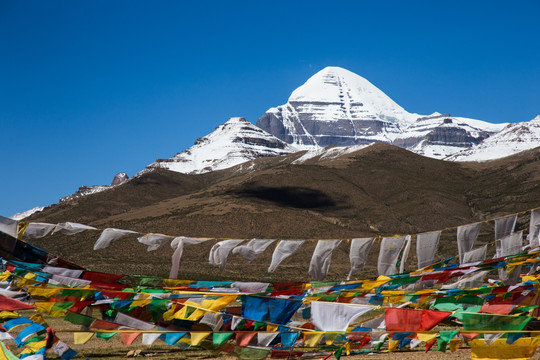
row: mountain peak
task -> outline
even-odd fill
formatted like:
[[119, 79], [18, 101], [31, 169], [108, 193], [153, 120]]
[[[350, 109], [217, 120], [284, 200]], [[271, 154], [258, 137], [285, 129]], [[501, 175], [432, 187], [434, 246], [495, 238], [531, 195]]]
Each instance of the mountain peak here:
[[401, 129], [414, 122], [419, 115], [407, 112], [383, 92], [363, 77], [341, 67], [330, 66], [321, 70], [312, 76], [302, 85], [292, 92], [286, 104], [270, 109], [256, 122], [258, 126], [288, 143], [304, 146], [324, 146], [331, 145], [344, 146], [365, 144], [375, 141], [391, 142], [397, 135], [401, 133]]
[[193, 146], [169, 159], [158, 159], [146, 169], [163, 168], [182, 173], [199, 173], [228, 168], [259, 157], [279, 156], [291, 153], [294, 149], [284, 142], [252, 124], [243, 117], [231, 117], [225, 123], [220, 125], [211, 133], [196, 140]]

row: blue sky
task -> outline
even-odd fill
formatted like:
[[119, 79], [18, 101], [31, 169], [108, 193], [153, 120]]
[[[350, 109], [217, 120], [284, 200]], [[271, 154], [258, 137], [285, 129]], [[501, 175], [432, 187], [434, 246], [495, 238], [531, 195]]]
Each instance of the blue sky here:
[[268, 108], [285, 103], [291, 92], [319, 70], [329, 65], [344, 67], [366, 78], [410, 112], [429, 114], [435, 111], [496, 122], [528, 121], [540, 113], [540, 2], [536, 0], [515, 2], [489, 1], [266, 1], [227, 2], [179, 1], [26, 1], [5, 0], [0, 2], [0, 147], [2, 151], [2, 172], [0, 178], [0, 215], [7, 216], [40, 205], [48, 205], [73, 192], [81, 185], [109, 184], [115, 174], [124, 170], [131, 176], [158, 158], [166, 158], [182, 151], [232, 116], [243, 116], [254, 123]]

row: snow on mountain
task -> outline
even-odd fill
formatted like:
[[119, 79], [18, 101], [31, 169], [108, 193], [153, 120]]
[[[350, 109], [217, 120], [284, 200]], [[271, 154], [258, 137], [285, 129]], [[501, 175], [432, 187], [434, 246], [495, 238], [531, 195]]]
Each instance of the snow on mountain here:
[[367, 80], [345, 69], [337, 67], [327, 67], [314, 75], [292, 93], [286, 104], [270, 109], [256, 122], [258, 126], [288, 143], [301, 147], [306, 145], [320, 147], [329, 145], [344, 146], [370, 143], [375, 141], [391, 143], [423, 155], [440, 159], [474, 145], [502, 129], [507, 124], [491, 124], [483, 121], [435, 113], [429, 116], [423, 116], [408, 112]]
[[292, 162], [292, 164], [303, 164], [309, 160], [316, 159], [320, 161], [334, 159], [347, 154], [363, 149], [371, 145], [370, 143], [366, 145], [356, 145], [345, 147], [331, 147], [319, 148], [308, 150], [301, 156]]
[[405, 128], [402, 134], [396, 137], [392, 144], [397, 145], [424, 156], [441, 159], [462, 150], [473, 146], [504, 128], [508, 124], [494, 124], [478, 120], [460, 117], [453, 117], [448, 114], [435, 113], [429, 116], [420, 117], [414, 122]]
[[129, 180], [129, 176], [124, 172], [122, 172], [115, 175], [110, 185], [94, 185], [88, 186], [84, 185], [80, 187], [76, 192], [70, 195], [61, 198], [59, 201], [62, 202], [68, 201], [77, 198], [97, 193], [107, 190], [122, 184]]
[[540, 114], [533, 119], [527, 122], [523, 122], [506, 125], [500, 132], [484, 140], [474, 147], [470, 148], [449, 156], [444, 160], [459, 161], [484, 161], [496, 159], [511, 155], [540, 146]]
[[345, 69], [337, 67], [326, 67], [307, 80], [305, 84], [294, 90], [286, 104], [268, 110], [257, 122], [257, 126], [290, 144], [297, 145], [325, 146], [330, 145], [344, 146], [362, 144], [378, 141], [390, 142], [401, 132], [401, 128], [413, 122], [418, 116], [407, 112], [380, 90], [364, 78]]
[[219, 126], [210, 134], [197, 140], [193, 146], [169, 159], [159, 159], [147, 166], [147, 170], [157, 168], [163, 168], [182, 173], [199, 173], [228, 168], [259, 157], [267, 157], [284, 155], [298, 150], [240, 117], [232, 117], [225, 123]]
[[10, 215], [10, 219], [15, 220], [21, 220], [30, 216], [37, 212], [41, 212], [46, 207], [41, 207], [37, 206], [39, 207], [35, 207], [24, 212], [17, 213], [11, 216]]

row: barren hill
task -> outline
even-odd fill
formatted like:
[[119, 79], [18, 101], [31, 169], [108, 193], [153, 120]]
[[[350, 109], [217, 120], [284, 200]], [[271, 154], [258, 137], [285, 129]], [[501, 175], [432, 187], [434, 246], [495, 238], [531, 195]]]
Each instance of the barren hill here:
[[[540, 149], [535, 149], [504, 159], [482, 163], [454, 163], [424, 157], [391, 145], [378, 143], [356, 151], [341, 154], [330, 149], [318, 155], [298, 153], [281, 157], [258, 159], [229, 169], [202, 174], [189, 175], [162, 170], [152, 171], [112, 189], [53, 206], [27, 220], [56, 223], [66, 221], [79, 222], [101, 228], [111, 227], [173, 235], [227, 238], [269, 238], [290, 239], [347, 238], [378, 235], [411, 234], [461, 225], [536, 207], [540, 205]], [[133, 236], [121, 239], [106, 250], [93, 252], [92, 245], [100, 233], [88, 232], [69, 237], [57, 234], [37, 241], [37, 246], [94, 269], [123, 273], [140, 273], [167, 276], [172, 250], [165, 247], [150, 253]], [[311, 251], [315, 245], [312, 241], [273, 275], [265, 274], [272, 251], [268, 248], [263, 257], [248, 266], [241, 258], [231, 255], [227, 270], [221, 274], [207, 264], [208, 251], [212, 244], [189, 247], [185, 251], [181, 271], [185, 278], [225, 278], [306, 280]], [[348, 269], [347, 245], [343, 242], [336, 252], [330, 272], [331, 277], [342, 278]], [[455, 246], [450, 234], [440, 250], [442, 257], [455, 255]], [[484, 239], [489, 240], [490, 226], [486, 225]], [[378, 248], [373, 247], [371, 256], [375, 262]], [[527, 218], [521, 217], [519, 226], [526, 227]], [[375, 276], [367, 266], [365, 276]]]

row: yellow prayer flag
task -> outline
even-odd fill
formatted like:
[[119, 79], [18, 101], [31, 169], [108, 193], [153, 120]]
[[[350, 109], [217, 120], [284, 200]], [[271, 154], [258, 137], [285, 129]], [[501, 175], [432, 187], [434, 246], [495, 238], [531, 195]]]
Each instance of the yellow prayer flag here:
[[337, 337], [340, 334], [336, 333], [326, 333], [325, 336], [326, 345], [332, 345], [334, 341]]
[[0, 311], [0, 320], [4, 321], [4, 320], [16, 318], [20, 317], [21, 316], [17, 313], [12, 311]]
[[322, 337], [325, 333], [323, 332], [303, 332], [304, 346], [307, 347], [316, 347], [317, 345], [320, 341]]
[[389, 352], [393, 352], [397, 350], [399, 345], [399, 341], [397, 340], [389, 340], [388, 350]]
[[462, 340], [461, 338], [454, 338], [450, 340], [449, 345], [450, 352], [454, 352], [458, 350], [459, 348], [459, 346]]
[[424, 342], [428, 342], [436, 338], [438, 334], [434, 333], [417, 333], [417, 337], [420, 341]]
[[46, 340], [44, 340], [40, 341], [27, 343], [24, 345], [32, 351], [32, 352], [36, 352], [41, 349], [45, 347], [47, 342]]
[[29, 287], [28, 289], [28, 293], [29, 293], [34, 297], [40, 297], [49, 298], [57, 293], [61, 291], [62, 290], [58, 288], [38, 287]]
[[279, 326], [275, 325], [267, 324], [266, 329], [267, 332], [273, 332], [277, 331], [278, 327]]
[[211, 334], [213, 333], [211, 332], [190, 332], [191, 338], [191, 344], [192, 346], [196, 346], [200, 344], [203, 340]]
[[9, 271], [5, 271], [0, 274], [0, 281], [7, 281], [7, 279], [13, 274]]
[[490, 345], [487, 345], [483, 339], [476, 339], [471, 342], [471, 354], [473, 360], [493, 360], [497, 359], [516, 360], [527, 360], [534, 355], [535, 352], [538, 345], [532, 338], [528, 337], [529, 338], [521, 338], [517, 340], [512, 344], [507, 344], [505, 339], [498, 339]]
[[350, 342], [346, 342], [344, 345], [344, 349], [346, 350], [346, 355], [349, 356], [351, 352], [351, 344]]
[[74, 344], [78, 345], [87, 343], [94, 335], [94, 333], [92, 332], [76, 332], [72, 335], [74, 335]]
[[36, 313], [29, 318], [32, 321], [43, 325], [44, 323], [45, 325], [45, 321], [40, 313]]

